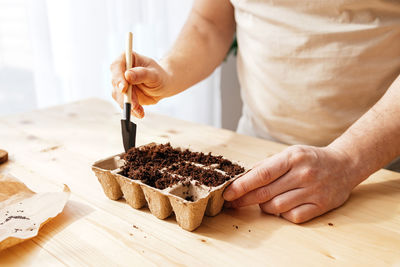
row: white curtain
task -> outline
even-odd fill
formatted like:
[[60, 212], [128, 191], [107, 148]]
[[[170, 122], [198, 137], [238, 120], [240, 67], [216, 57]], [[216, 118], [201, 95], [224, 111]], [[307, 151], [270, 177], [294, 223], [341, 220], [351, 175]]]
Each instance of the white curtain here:
[[[26, 4], [32, 54], [32, 66], [36, 106], [40, 108], [52, 105], [56, 105], [91, 97], [98, 97], [112, 101], [109, 66], [113, 59], [124, 50], [126, 31], [132, 31], [134, 38], [133, 42], [134, 50], [144, 55], [159, 59], [166, 53], [173, 43], [187, 17], [193, 1], [170, 0], [27, 0]], [[163, 100], [155, 106], [145, 107], [145, 111], [153, 111], [179, 118], [220, 127], [221, 123], [221, 111], [219, 86], [220, 78], [220, 72], [218, 68], [212, 76], [183, 93], [177, 96]]]

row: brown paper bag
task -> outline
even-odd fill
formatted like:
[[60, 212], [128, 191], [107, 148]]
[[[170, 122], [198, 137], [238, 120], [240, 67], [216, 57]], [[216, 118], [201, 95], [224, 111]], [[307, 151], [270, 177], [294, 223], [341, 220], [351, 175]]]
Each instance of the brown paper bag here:
[[41, 226], [56, 216], [61, 213], [69, 197], [70, 193], [69, 189], [65, 184], [63, 192], [36, 193], [32, 191], [23, 183], [16, 178], [9, 174], [0, 174], [0, 250], [4, 249], [36, 236]]

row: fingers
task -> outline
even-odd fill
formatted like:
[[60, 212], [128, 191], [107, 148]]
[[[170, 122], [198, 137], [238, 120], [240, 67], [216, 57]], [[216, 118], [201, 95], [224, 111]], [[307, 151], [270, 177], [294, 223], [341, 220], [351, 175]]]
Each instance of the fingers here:
[[266, 202], [259, 205], [262, 211], [271, 214], [281, 214], [286, 212], [298, 206], [309, 202], [309, 192], [302, 188], [300, 189], [294, 189], [286, 192], [277, 196]]
[[114, 88], [112, 92], [112, 96], [114, 100], [118, 103], [122, 110], [123, 108], [123, 101], [124, 103], [123, 95]]
[[137, 84], [144, 84], [148, 87], [153, 88], [151, 87], [156, 87], [160, 85], [160, 78], [156, 70], [154, 69], [143, 67], [136, 67], [126, 71], [124, 74], [125, 78], [129, 83], [134, 85]]
[[[117, 58], [117, 60], [112, 63], [110, 68], [112, 75], [112, 81], [113, 89], [112, 94], [113, 98], [117, 101], [119, 105], [123, 108], [123, 94], [127, 92], [129, 85], [125, 78], [126, 62], [124, 53]], [[144, 109], [139, 103], [135, 88], [132, 88], [132, 114], [138, 118], [144, 118]], [[133, 55], [135, 62], [135, 56]]]
[[124, 74], [126, 69], [125, 65], [126, 63], [124, 54], [122, 54], [111, 64], [110, 68], [112, 76], [112, 83], [113, 87], [117, 92], [121, 92], [127, 89], [128, 85], [128, 84], [125, 79]]
[[283, 176], [270, 184], [256, 189], [250, 192], [235, 200], [231, 203], [231, 207], [236, 208], [256, 204], [263, 203], [269, 201], [275, 197], [290, 190], [296, 189], [299, 185], [299, 180], [290, 173], [288, 173]]
[[324, 213], [324, 211], [319, 208], [316, 204], [311, 204], [307, 203], [299, 206], [284, 213], [281, 213], [281, 216], [290, 221], [294, 223], [302, 223], [310, 220]]
[[262, 164], [255, 168], [250, 171], [246, 174], [234, 181], [224, 192], [223, 197], [228, 201], [232, 201], [239, 198], [245, 194], [255, 189], [269, 184], [283, 175], [289, 170], [289, 165], [287, 159], [286, 153], [280, 153], [266, 159]]
[[138, 118], [143, 118], [144, 116], [144, 111], [143, 107], [139, 104], [138, 95], [137, 97], [138, 88], [135, 87], [137, 86], [132, 86], [132, 92], [131, 96], [132, 104], [132, 109], [131, 111], [134, 116]]
[[263, 164], [264, 160], [263, 160], [256, 162], [251, 168], [251, 169], [256, 168]]
[[143, 90], [138, 89], [136, 92], [140, 103], [142, 103], [144, 105], [149, 105], [156, 104], [158, 102], [156, 98], [155, 97], [146, 95]]
[[[139, 118], [143, 118], [144, 116], [144, 111], [143, 107], [139, 104], [138, 97], [135, 89], [131, 89], [132, 91], [131, 97], [132, 103], [131, 108], [131, 112], [135, 117]], [[123, 109], [124, 103], [124, 97], [122, 93], [118, 91], [114, 88], [112, 92], [112, 96], [120, 106], [122, 110]]]

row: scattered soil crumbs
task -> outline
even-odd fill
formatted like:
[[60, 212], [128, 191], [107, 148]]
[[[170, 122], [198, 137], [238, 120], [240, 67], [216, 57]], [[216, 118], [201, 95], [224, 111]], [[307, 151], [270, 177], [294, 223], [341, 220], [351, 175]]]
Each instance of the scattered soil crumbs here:
[[185, 200], [192, 202], [194, 201], [194, 200], [193, 196], [188, 196], [184, 198], [186, 199]]
[[[136, 148], [131, 148], [124, 156], [125, 164], [122, 168], [121, 174], [132, 179], [139, 180], [146, 184], [159, 189], [164, 189], [180, 182], [184, 182], [188, 177], [192, 180], [196, 180], [196, 184], [200, 184], [212, 187], [217, 186], [237, 175], [244, 172], [244, 168], [220, 156], [211, 155], [211, 153], [205, 154], [201, 152], [194, 152], [187, 150], [175, 149], [168, 143], [159, 145]], [[189, 198], [188, 201], [194, 201]]]
[[8, 152], [4, 150], [0, 149], [0, 164], [4, 163], [8, 161]]
[[29, 220], [31, 219], [25, 216], [8, 216], [2, 224], [3, 224], [13, 219], [20, 219], [25, 220]]

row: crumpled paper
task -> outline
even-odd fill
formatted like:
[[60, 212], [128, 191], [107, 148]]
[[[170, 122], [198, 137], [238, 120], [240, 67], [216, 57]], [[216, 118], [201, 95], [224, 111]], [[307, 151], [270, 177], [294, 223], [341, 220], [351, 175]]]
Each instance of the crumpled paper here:
[[61, 192], [36, 193], [30, 190], [26, 185], [10, 174], [0, 174], [0, 251], [7, 248], [34, 237], [38, 235], [39, 228], [56, 216], [61, 213], [69, 197], [70, 193], [68, 186], [64, 185], [64, 190]]

